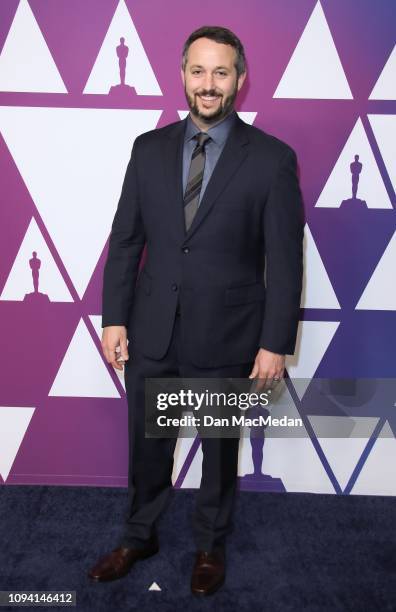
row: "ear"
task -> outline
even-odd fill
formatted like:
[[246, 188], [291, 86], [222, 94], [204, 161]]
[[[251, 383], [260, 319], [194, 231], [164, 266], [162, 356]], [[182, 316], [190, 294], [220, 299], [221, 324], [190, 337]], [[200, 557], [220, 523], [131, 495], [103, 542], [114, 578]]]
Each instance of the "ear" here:
[[237, 87], [238, 91], [242, 88], [244, 82], [247, 74], [246, 71], [240, 75], [238, 79], [238, 83]]
[[185, 70], [181, 69], [181, 77], [183, 85], [184, 87], [185, 85], [185, 76], [184, 71]]

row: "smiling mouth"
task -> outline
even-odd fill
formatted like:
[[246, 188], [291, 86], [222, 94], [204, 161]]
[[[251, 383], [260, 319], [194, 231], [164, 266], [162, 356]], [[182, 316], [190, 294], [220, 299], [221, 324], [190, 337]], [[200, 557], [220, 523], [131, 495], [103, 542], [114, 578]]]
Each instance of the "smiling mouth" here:
[[221, 97], [218, 95], [212, 96], [197, 94], [200, 99], [205, 102], [211, 102], [219, 99]]

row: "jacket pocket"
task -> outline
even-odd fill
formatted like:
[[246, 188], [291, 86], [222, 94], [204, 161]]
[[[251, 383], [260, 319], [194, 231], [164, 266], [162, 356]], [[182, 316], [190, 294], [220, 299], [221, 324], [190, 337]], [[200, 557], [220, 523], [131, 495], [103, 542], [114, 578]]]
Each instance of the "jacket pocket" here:
[[254, 283], [252, 284], [242, 285], [234, 287], [230, 287], [225, 290], [225, 305], [230, 306], [244, 304], [264, 300], [266, 295], [265, 285], [262, 283]]

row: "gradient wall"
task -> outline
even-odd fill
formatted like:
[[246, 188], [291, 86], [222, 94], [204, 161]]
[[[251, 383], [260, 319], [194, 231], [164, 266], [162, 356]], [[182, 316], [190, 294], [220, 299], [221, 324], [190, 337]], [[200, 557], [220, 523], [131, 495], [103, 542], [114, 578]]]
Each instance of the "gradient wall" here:
[[[301, 415], [307, 436], [297, 439], [281, 439], [266, 432], [262, 465], [248, 438], [241, 443], [239, 471], [242, 489], [396, 495], [396, 354], [396, 217], [395, 212], [396, 158], [396, 66], [395, 29], [396, 5], [390, 0], [298, 0], [205, 1], [197, 3], [154, 0], [2, 0], [0, 7], [0, 337], [0, 480], [7, 484], [67, 484], [123, 486], [127, 484], [127, 412], [123, 376], [109, 368], [101, 354], [101, 283], [109, 233], [133, 141], [138, 134], [186, 116], [186, 104], [179, 74], [181, 48], [190, 31], [204, 24], [221, 24], [233, 29], [244, 43], [248, 61], [248, 79], [236, 109], [244, 120], [288, 142], [297, 152], [306, 213], [305, 242], [305, 275], [296, 355], [287, 357], [288, 399], [295, 415]], [[199, 440], [179, 439], [173, 478], [176, 487], [199, 487], [201, 456]], [[348, 379], [329, 400], [308, 384], [311, 379]], [[122, 36], [128, 49], [125, 84], [121, 85], [116, 49]], [[343, 437], [320, 436], [319, 418], [348, 432]]]

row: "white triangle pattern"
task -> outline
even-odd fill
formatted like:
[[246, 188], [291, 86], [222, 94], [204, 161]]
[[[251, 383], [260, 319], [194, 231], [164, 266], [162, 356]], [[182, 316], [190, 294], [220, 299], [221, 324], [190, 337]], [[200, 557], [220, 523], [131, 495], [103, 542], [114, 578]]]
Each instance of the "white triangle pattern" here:
[[[381, 154], [394, 189], [396, 192], [396, 115], [367, 115], [379, 147]], [[395, 82], [396, 80], [396, 69], [395, 71]]]
[[67, 93], [66, 88], [42, 33], [27, 0], [20, 0], [0, 56], [0, 91], [24, 92]]
[[124, 37], [129, 51], [126, 63], [125, 84], [135, 88], [137, 95], [162, 95], [160, 87], [140, 39], [124, 0], [120, 0], [88, 80], [83, 92], [85, 94], [107, 94], [112, 86], [117, 86], [120, 82], [119, 66], [115, 48], [120, 44], [120, 38]]
[[89, 332], [83, 320], [81, 318], [65, 354], [48, 396], [79, 397], [119, 398], [120, 396]]
[[[318, 1], [274, 95], [275, 98], [328, 98], [351, 99], [352, 95], [321, 5]], [[27, 0], [20, 1], [0, 58], [0, 88], [4, 91], [67, 92], [64, 84]], [[163, 95], [124, 1], [120, 1], [86, 86], [83, 93], [107, 93], [110, 86], [119, 80], [115, 50], [119, 35], [125, 35], [130, 50], [126, 82], [134, 87], [139, 95]], [[49, 395], [88, 397], [120, 397], [84, 323], [81, 318], [64, 358]], [[368, 208], [392, 208], [391, 204], [362, 124], [359, 118], [315, 206], [338, 207], [343, 199], [350, 197], [349, 157], [352, 151], [366, 154], [364, 171], [361, 175], [358, 196], [366, 200]], [[281, 478], [289, 491], [296, 490], [334, 492], [330, 482], [309, 439], [283, 440], [269, 437], [265, 443], [263, 470]], [[32, 219], [11, 270], [0, 299], [22, 299], [31, 280], [30, 268], [26, 264], [33, 249], [37, 251], [42, 263], [40, 271], [40, 288], [50, 296], [52, 301], [73, 301], [39, 229]], [[291, 377], [312, 377], [337, 330], [339, 322], [303, 321], [299, 323], [298, 348], [294, 356], [287, 356], [286, 366]], [[352, 493], [373, 492], [374, 486], [377, 494], [396, 495], [396, 488], [389, 485], [394, 479], [389, 466], [389, 456], [396, 458], [396, 439], [385, 437], [377, 440]], [[0, 473], [3, 479], [7, 479], [35, 409], [31, 408], [0, 407]], [[308, 226], [306, 225], [307, 275], [312, 281], [311, 286], [304, 285], [302, 308], [340, 308], [339, 304]], [[396, 292], [385, 292], [394, 274], [393, 263], [396, 259], [396, 235], [395, 231], [356, 308], [396, 310]], [[320, 443], [341, 486], [345, 487], [367, 440], [361, 438], [335, 439], [321, 438]], [[396, 180], [395, 153], [395, 116], [371, 116], [369, 118], [393, 184]], [[393, 77], [396, 67], [396, 46], [392, 52], [371, 94], [370, 99], [396, 99], [396, 81]], [[14, 159], [24, 157], [6, 126], [14, 107], [4, 107], [0, 112], [0, 121], [4, 118], [4, 137], [11, 151], [14, 146]], [[174, 472], [175, 479], [192, 444], [192, 440], [180, 438]], [[199, 486], [197, 467], [203, 456], [199, 447], [183, 486]], [[248, 439], [241, 458], [242, 475], [252, 465]], [[161, 111], [117, 111], [116, 113], [144, 113], [157, 123]], [[257, 113], [240, 112], [241, 119], [252, 125]], [[81, 296], [87, 285], [74, 273], [74, 281]], [[99, 337], [101, 333], [100, 316], [91, 315], [91, 320]], [[46, 109], [35, 109], [49, 115], [51, 110], [82, 111], [81, 118], [85, 109]], [[292, 450], [299, 459], [297, 465], [289, 466]], [[28, 70], [24, 70], [26, 54], [33, 58]], [[150, 124], [134, 131], [141, 133], [156, 126]], [[162, 590], [154, 581], [148, 590]], [[116, 371], [125, 390], [123, 375]], [[68, 149], [63, 155], [63, 161], [71, 155]], [[178, 111], [183, 119], [189, 111]], [[62, 158], [62, 151], [54, 146], [56, 153]], [[58, 143], [62, 141], [64, 134], [59, 134]], [[14, 119], [18, 114], [19, 108], [15, 107]], [[285, 456], [287, 464], [278, 461]], [[61, 202], [59, 208], [65, 209], [65, 204]], [[132, 143], [129, 139], [128, 154]]]
[[156, 126], [162, 111], [152, 110], [93, 109], [31, 107], [0, 107], [0, 129], [17, 167], [61, 257], [80, 298], [82, 298], [102, 252], [110, 230], [134, 140], [140, 134], [152, 129]]
[[10, 474], [11, 469], [30, 423], [35, 409], [34, 407], [18, 407], [0, 406], [0, 474], [5, 482]]
[[392, 432], [388, 422], [386, 422], [379, 436], [373, 446], [351, 491], [351, 494], [366, 495], [385, 495], [396, 496], [395, 466], [396, 464], [396, 440]]
[[358, 310], [385, 310], [396, 311], [396, 292], [395, 273], [396, 251], [396, 231], [395, 231], [374, 271], [355, 308]]
[[296, 345], [296, 349], [294, 355], [286, 355], [285, 366], [296, 392], [301, 400], [326, 352], [339, 326], [339, 322], [335, 321], [309, 321], [305, 320], [299, 322]]
[[[172, 476], [172, 482], [174, 485], [184, 465], [188, 454], [194, 442], [195, 438], [180, 436], [177, 441], [174, 456], [174, 464]], [[202, 459], [203, 458], [201, 445], [200, 444], [194, 456], [184, 480], [181, 485], [181, 488], [198, 488], [200, 487]]]
[[354, 160], [355, 155], [359, 155], [359, 162], [363, 164], [359, 177], [357, 192], [357, 198], [366, 202], [367, 208], [376, 209], [392, 209], [392, 205], [381, 176], [378, 166], [371, 148], [361, 119], [358, 118], [319, 197], [315, 207], [339, 208], [344, 200], [352, 199], [352, 175], [350, 169], [350, 165]]
[[396, 45], [395, 45], [379, 77], [369, 97], [370, 100], [396, 100]]
[[53, 258], [45, 240], [40, 231], [34, 218], [32, 218], [28, 227], [13, 264], [0, 297], [0, 300], [8, 300], [19, 301], [23, 300], [26, 294], [30, 294], [34, 291], [32, 272], [29, 262], [33, 257], [33, 251], [37, 252], [36, 259], [40, 260], [38, 292], [46, 294], [51, 302], [72, 302], [73, 299]]
[[[353, 417], [355, 418], [332, 416], [310, 416], [309, 419], [316, 434], [320, 445], [333, 472], [342, 490], [344, 490], [368, 442], [369, 438], [378, 422], [378, 418]], [[336, 433], [340, 435], [345, 428], [345, 437], [324, 437], [325, 433], [331, 431], [333, 426]], [[359, 433], [359, 427], [362, 433], [360, 437]]]
[[301, 298], [301, 308], [332, 309], [339, 309], [340, 305], [322, 260], [308, 224], [306, 224], [304, 230], [304, 267], [303, 286]]
[[352, 94], [335, 45], [334, 41], [321, 5], [318, 0], [297, 45], [291, 57], [273, 97], [278, 98], [332, 99], [352, 99]]

